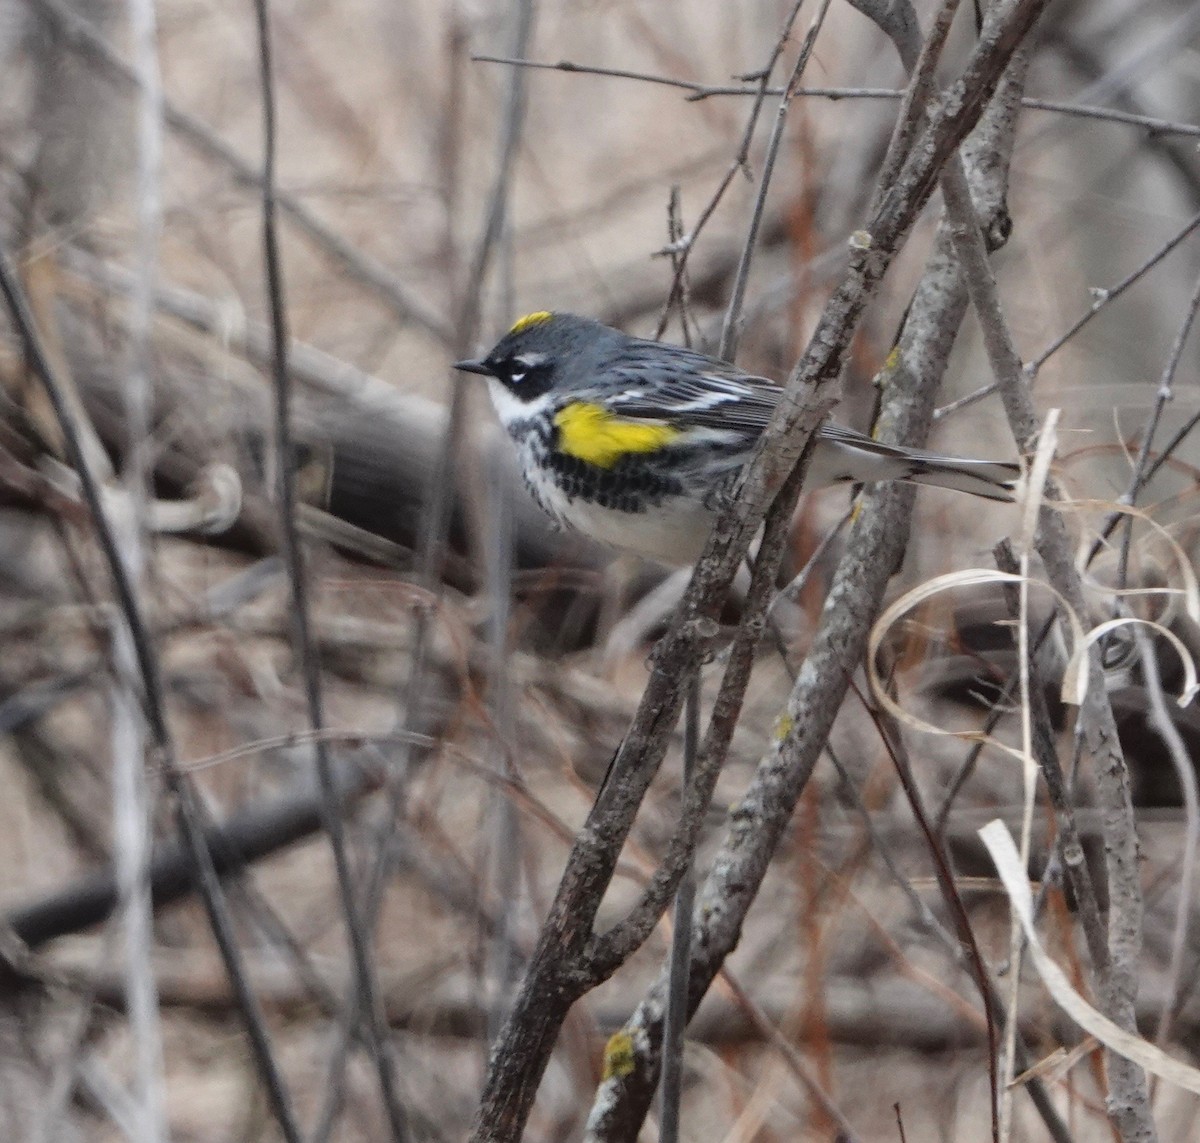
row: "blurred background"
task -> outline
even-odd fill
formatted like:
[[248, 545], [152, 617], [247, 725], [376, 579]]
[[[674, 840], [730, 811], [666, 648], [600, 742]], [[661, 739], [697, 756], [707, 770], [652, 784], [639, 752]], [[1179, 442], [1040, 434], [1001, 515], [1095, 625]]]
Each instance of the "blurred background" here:
[[[206, 811], [258, 859], [227, 882], [236, 933], [298, 1120], [313, 1139], [389, 1139], [369, 1052], [347, 1029], [350, 961], [328, 841], [320, 834], [313, 747], [279, 537], [275, 474], [282, 463], [296, 472], [329, 750], [346, 807], [346, 843], [413, 1137], [456, 1140], [466, 1132], [494, 1035], [580, 824], [641, 693], [650, 648], [680, 590], [678, 577], [553, 531], [526, 497], [482, 391], [448, 365], [491, 344], [521, 313], [550, 307], [592, 315], [634, 333], [714, 347], [747, 231], [777, 96], [748, 135], [750, 75], [768, 63], [792, 4], [778, 0], [513, 4], [299, 0], [273, 4], [280, 221], [297, 445], [287, 458], [274, 449], [261, 199], [262, 107], [254, 8], [224, 0], [0, 0], [0, 228], [58, 375], [78, 399], [101, 475], [129, 469], [131, 376], [150, 379], [149, 433], [138, 447], [152, 494], [139, 590], [155, 637], [179, 760]], [[32, 975], [7, 977], [0, 1013], [0, 1115], [6, 1140], [147, 1139], [136, 1100], [147, 1026], [165, 1077], [153, 1119], [179, 1141], [278, 1139], [202, 907], [185, 894], [156, 911], [148, 950], [154, 1019], [130, 1015], [128, 929], [111, 916], [111, 863], [121, 816], [110, 586], [53, 421], [11, 327], [5, 327], [0, 431], [0, 892], [11, 929], [36, 952]], [[1007, 314], [1043, 411], [1061, 408], [1059, 477], [1073, 499], [1110, 503], [1123, 494], [1200, 272], [1200, 10], [1186, 0], [1055, 3], [1033, 45], [1028, 96], [1114, 110], [1128, 122], [1026, 108], [1011, 165], [1012, 238], [994, 259]], [[832, 766], [819, 767], [730, 968], [866, 1139], [895, 1138], [898, 1102], [908, 1139], [977, 1140], [986, 1132], [987, 1074], [978, 998], [897, 886], [889, 861], [936, 913], [931, 867], [874, 726], [852, 701], [833, 738], [855, 794]], [[904, 79], [893, 49], [871, 22], [834, 0], [789, 116], [749, 281], [738, 364], [781, 380], [803, 350], [869, 205]], [[729, 986], [708, 997], [690, 1034], [685, 1109], [696, 1139], [832, 1139], [834, 1128]], [[1135, 678], [1115, 683], [1139, 807], [1148, 905], [1143, 1000], [1148, 1028], [1172, 1008], [1171, 1052], [1196, 1050], [1200, 1002], [1165, 990], [1187, 830], [1178, 776], [1147, 724]], [[921, 718], [967, 730], [981, 725], [1012, 655], [995, 632], [1003, 601], [958, 592], [922, 607], [894, 637], [899, 692]], [[974, 829], [1020, 809], [1019, 767], [995, 750], [964, 770], [968, 744], [913, 734], [908, 747], [958, 866], [981, 942], [1003, 961], [1006, 911]], [[573, 1012], [538, 1098], [530, 1139], [578, 1139], [600, 1072], [603, 1046], [659, 970], [666, 931]], [[938, 573], [992, 564], [991, 545], [1019, 529], [1018, 510], [924, 488], [896, 594]], [[869, 430], [874, 386], [925, 262], [940, 207], [935, 197], [861, 324], [835, 417]], [[790, 683], [780, 656], [764, 648], [712, 813], [709, 848], [771, 735]], [[673, 750], [630, 841], [601, 919], [618, 916], [653, 870], [678, 813], [679, 759]], [[142, 113], [131, 13], [154, 13], [164, 103], [156, 204], [137, 177]], [[1138, 498], [1192, 562], [1198, 449], [1189, 437]], [[944, 451], [1012, 460], [1016, 450], [994, 396], [946, 411], [929, 442]], [[1106, 1137], [1096, 1054], [1046, 1080], [1078, 1140]], [[801, 571], [852, 503], [846, 488], [805, 496], [794, 522], [785, 576]], [[992, 380], [969, 315], [938, 400], [946, 408]], [[786, 615], [787, 637], [801, 656], [839, 549], [823, 548]], [[1166, 441], [1200, 411], [1195, 339], [1184, 344], [1156, 441]], [[1036, 1057], [1080, 1036], [1031, 979], [1021, 1024]], [[152, 751], [143, 775], [163, 868], [183, 865], [160, 765]], [[1156, 529], [1140, 522], [1131, 575], [1143, 586], [1176, 582], [1179, 561]], [[687, 234], [686, 329], [668, 308], [671, 197]], [[1164, 1086], [1155, 1097], [1164, 1138], [1189, 1138], [1196, 1100]], [[1062, 893], [1050, 896], [1046, 922], [1081, 981], [1081, 949]], [[473, 57], [515, 55], [637, 74], [526, 70]], [[147, 232], [158, 260], [149, 323], [139, 316]], [[1104, 507], [1081, 502], [1069, 519], [1086, 551]], [[944, 60], [951, 75], [975, 36], [964, 10]], [[816, 9], [805, 6], [774, 78], [786, 75]], [[1027, 1106], [1018, 1104], [1021, 1139], [1046, 1137]], [[1175, 715], [1190, 749], [1200, 738], [1192, 708]], [[113, 512], [129, 507], [113, 475]]]

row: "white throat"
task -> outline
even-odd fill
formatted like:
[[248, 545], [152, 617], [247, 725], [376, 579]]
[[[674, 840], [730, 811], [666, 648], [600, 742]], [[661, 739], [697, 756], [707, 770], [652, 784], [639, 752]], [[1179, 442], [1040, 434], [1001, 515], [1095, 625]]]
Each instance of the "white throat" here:
[[487, 381], [489, 393], [500, 422], [511, 432], [516, 427], [541, 415], [551, 403], [549, 394], [544, 394], [531, 401], [522, 401], [497, 379], [489, 377]]

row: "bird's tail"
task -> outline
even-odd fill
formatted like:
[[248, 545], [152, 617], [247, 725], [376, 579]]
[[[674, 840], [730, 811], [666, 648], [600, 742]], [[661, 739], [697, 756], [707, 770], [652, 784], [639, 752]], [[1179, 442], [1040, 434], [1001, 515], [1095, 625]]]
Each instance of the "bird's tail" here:
[[836, 424], [828, 422], [822, 426], [820, 438], [810, 466], [809, 479], [813, 487], [845, 481], [862, 482], [901, 480], [943, 487], [998, 501], [1013, 501], [1015, 485], [1022, 472], [1017, 464], [957, 457], [883, 443]]
[[991, 500], [1010, 502], [1014, 500], [1014, 490], [1021, 473], [1019, 465], [1013, 463], [955, 458], [933, 454], [910, 454], [911, 467], [905, 479], [918, 483], [953, 489]]

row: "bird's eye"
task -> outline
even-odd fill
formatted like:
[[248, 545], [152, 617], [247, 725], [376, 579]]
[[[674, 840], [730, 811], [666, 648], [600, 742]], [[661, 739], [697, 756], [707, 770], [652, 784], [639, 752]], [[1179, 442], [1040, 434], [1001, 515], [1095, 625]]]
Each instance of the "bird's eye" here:
[[540, 357], [517, 356], [509, 359], [507, 377], [510, 384], [517, 385], [524, 381], [530, 372], [542, 363]]

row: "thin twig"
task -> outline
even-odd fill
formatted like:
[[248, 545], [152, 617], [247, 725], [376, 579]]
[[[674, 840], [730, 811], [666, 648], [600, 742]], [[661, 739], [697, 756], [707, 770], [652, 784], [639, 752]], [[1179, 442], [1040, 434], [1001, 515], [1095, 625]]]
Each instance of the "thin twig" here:
[[[691, 960], [691, 947], [696, 881], [693, 856], [677, 887], [674, 903], [668, 965], [668, 992], [664, 1019], [663, 1066], [660, 1083], [660, 1139], [667, 1143], [677, 1143], [680, 1135], [685, 1033], [689, 1018], [687, 994]], [[663, 313], [664, 323], [673, 306], [677, 304], [684, 345], [691, 346], [688, 312], [686, 252], [677, 245], [684, 233], [678, 185], [672, 187], [668, 201], [668, 239], [673, 272], [671, 286]], [[702, 684], [701, 669], [698, 665], [690, 684], [685, 704], [682, 773], [682, 788], [686, 795], [695, 778], [701, 718]]]
[[[1149, 462], [1155, 437], [1164, 408], [1174, 395], [1174, 378], [1200, 305], [1200, 277], [1198, 277], [1188, 305], [1163, 369], [1154, 405], [1147, 425], [1143, 432], [1142, 444], [1126, 490], [1118, 503], [1135, 505], [1139, 494], [1146, 482]], [[1118, 586], [1123, 589], [1127, 586], [1128, 565], [1134, 521], [1132, 515], [1126, 515], [1126, 525], [1121, 545], [1117, 576]], [[1109, 533], [1103, 524], [1099, 536], [1106, 538]]]
[[678, 184], [672, 184], [668, 195], [667, 214], [668, 248], [672, 266], [672, 277], [666, 301], [663, 305], [656, 331], [656, 338], [664, 335], [672, 312], [678, 310], [682, 343], [690, 348], [693, 343], [689, 312], [690, 286], [685, 253], [680, 244], [685, 232], [682, 215], [681, 191]]
[[[917, 921], [947, 952], [955, 964], [967, 969], [978, 988], [981, 983], [986, 990], [985, 1011], [991, 1011], [1000, 1027], [1007, 1027], [1010, 1021], [1017, 1026], [1018, 1014], [1007, 1010], [993, 983], [986, 973], [980, 974], [969, 960], [969, 949], [939, 922], [907, 876], [900, 869], [891, 851], [891, 847], [876, 825], [858, 790], [835, 753], [827, 745], [825, 752], [837, 771], [842, 785], [862, 819], [873, 848], [880, 856], [893, 879], [910, 903]], [[1056, 1113], [1052, 1102], [1041, 1081], [1032, 1076], [1025, 1085], [1054, 1143], [1072, 1143], [1070, 1133]], [[1018, 1027], [1016, 1035], [1017, 1058], [1022, 1069], [1031, 1065], [1032, 1056]], [[934, 829], [933, 834], [940, 850], [945, 844]]]
[[[851, 678], [850, 688], [875, 724], [880, 739], [892, 762], [933, 864], [936, 881], [952, 920], [955, 932], [964, 952], [969, 971], [982, 1000], [987, 1031], [990, 1120], [993, 1142], [998, 1143], [1001, 1137], [999, 1109], [1000, 1093], [997, 1063], [998, 1020], [993, 985], [952, 872], [949, 859], [932, 827], [913, 775], [912, 766], [899, 728], [891, 717], [867, 702], [866, 697]], [[1017, 1004], [1009, 1004], [1014, 1018], [1008, 1021], [1008, 1032], [1015, 1053]]]
[[[1069, 886], [1075, 897], [1077, 910], [1095, 975], [1100, 979], [1108, 974], [1110, 961], [1103, 920], [1085, 853], [1068, 782], [1058, 757], [1046, 696], [1046, 681], [1037, 661], [1037, 649], [1052, 630], [1052, 616], [1035, 637], [1027, 637], [1028, 698], [1031, 732], [1031, 748], [1040, 770], [1055, 816], [1058, 831], [1057, 846]], [[1011, 543], [1006, 540], [995, 546], [993, 554], [999, 570], [1011, 574], [1020, 574], [1020, 564]], [[1014, 619], [1018, 618], [1019, 600], [1012, 588], [1006, 585], [1005, 596]], [[1012, 681], [1019, 686], [1019, 676]]]
[[[694, 861], [689, 861], [687, 869], [680, 878], [674, 901], [673, 924], [668, 974], [668, 987], [662, 1050], [663, 1062], [660, 1090], [661, 1102], [660, 1143], [678, 1143], [680, 1133], [683, 1074], [684, 1039], [689, 1013], [688, 995], [694, 902], [696, 887]], [[689, 789], [695, 777], [700, 736], [701, 706], [701, 676], [699, 666], [690, 681], [684, 711], [683, 775], [684, 789]]]
[[730, 990], [738, 1004], [767, 1042], [771, 1044], [780, 1055], [789, 1071], [798, 1079], [813, 1100], [836, 1126], [838, 1143], [859, 1143], [860, 1137], [854, 1130], [846, 1115], [812, 1073], [808, 1065], [789, 1037], [773, 1022], [767, 1012], [755, 1000], [729, 968], [725, 966], [721, 975], [723, 985]]
[[[730, 299], [725, 312], [718, 352], [719, 358], [731, 362], [735, 360], [743, 305], [751, 264], [761, 227], [776, 161], [782, 144], [788, 111], [794, 92], [809, 60], [830, 6], [830, 0], [823, 0], [807, 32], [791, 74], [779, 102], [763, 162], [763, 168], [738, 265], [730, 291]], [[801, 5], [797, 3], [776, 46], [769, 68], [763, 70], [765, 77], [769, 75], [797, 16]]]
[[[1008, 713], [1017, 693], [1019, 681], [1016, 677], [1011, 677], [996, 699], [991, 703], [992, 709], [981, 729], [979, 739], [973, 742], [958, 767], [934, 819], [935, 833], [940, 837], [946, 832], [951, 813], [958, 798], [966, 784], [974, 773], [979, 760], [994, 730]], [[1051, 619], [1043, 629], [1043, 635], [1054, 627]]]
[[[457, 337], [464, 350], [472, 348], [469, 343], [476, 335], [488, 270], [507, 222], [511, 181], [525, 119], [527, 86], [519, 67], [510, 79], [498, 143], [497, 165], [485, 211], [484, 226], [470, 264], [457, 323]], [[519, 58], [527, 50], [532, 38], [536, 6], [532, 0], [516, 0], [512, 9], [515, 21], [513, 34], [515, 53]]]
[[[464, 285], [453, 340], [457, 355], [470, 351], [478, 331], [488, 268], [507, 224], [510, 185], [524, 121], [526, 101], [524, 73], [517, 68], [510, 80], [498, 147], [497, 170], [485, 209], [483, 228], [470, 263], [469, 275]], [[455, 373], [442, 440], [425, 493], [418, 540], [417, 583], [439, 598], [442, 587], [440, 570], [444, 555], [453, 491], [465, 466], [458, 462], [463, 455], [469, 380], [461, 373]], [[392, 839], [403, 818], [403, 785], [407, 778], [409, 758], [404, 757], [389, 784], [391, 811], [376, 841], [376, 855], [367, 877], [364, 917], [368, 932], [374, 932], [383, 903]], [[403, 714], [406, 729], [415, 728], [425, 716], [428, 681], [426, 677], [434, 617], [433, 609], [423, 606], [415, 610], [408, 680], [404, 689]], [[330, 1059], [325, 1102], [314, 1137], [315, 1143], [322, 1143], [331, 1136], [339, 1111], [350, 1033], [347, 1025], [341, 1030]], [[535, 11], [533, 0], [515, 0], [514, 51], [524, 54], [532, 35]]]
[[272, 377], [275, 400], [275, 459], [283, 553], [291, 591], [293, 635], [303, 678], [309, 728], [317, 734], [314, 741], [317, 781], [322, 796], [323, 816], [335, 867], [340, 902], [355, 971], [355, 1008], [364, 1022], [384, 1106], [394, 1140], [407, 1139], [407, 1125], [392, 1066], [367, 932], [358, 911], [332, 762], [327, 742], [320, 734], [325, 722], [321, 673], [311, 629], [306, 565], [298, 531], [291, 419], [291, 387], [287, 359], [289, 341], [283, 273], [276, 221], [276, 124], [269, 0], [255, 0], [264, 131], [262, 189], [264, 260], [273, 347]]
[[786, 585], [778, 591], [775, 599], [772, 603], [772, 613], [777, 604], [793, 602], [799, 599], [810, 579], [831, 547], [852, 519], [855, 509], [851, 506], [844, 511], [833, 526], [826, 531], [804, 565]]
[[[688, 92], [690, 102], [722, 96], [757, 97], [761, 91], [757, 85], [714, 85], [650, 73], [582, 64], [564, 60], [554, 63], [483, 54], [471, 56], [473, 61], [527, 68], [624, 79], [674, 88]], [[1141, 128], [1153, 135], [1175, 135], [1200, 137], [1200, 124], [1126, 112], [1118, 109], [1024, 96], [1021, 101], [1022, 107], [1026, 109], [1111, 122]], [[900, 101], [906, 89], [841, 86], [807, 86], [796, 88], [791, 94], [798, 98], [824, 98], [833, 101], [860, 99]], [[766, 87], [761, 93], [768, 96], [782, 96], [786, 89], [781, 87]]]
[[[1200, 226], [1199, 212], [1169, 239], [1159, 247], [1142, 263], [1112, 287], [1098, 288], [1093, 291], [1094, 300], [1090, 308], [1040, 353], [1022, 367], [1029, 380], [1035, 379], [1042, 366], [1095, 317], [1158, 264]], [[991, 382], [939, 408], [935, 417], [940, 420], [999, 391], [999, 383]]]
[[[678, 296], [682, 291], [682, 283], [689, 266], [691, 252], [737, 174], [748, 169], [750, 150], [765, 96], [754, 102], [743, 133], [739, 149], [689, 232], [680, 235], [660, 253], [670, 256], [673, 264], [674, 276], [668, 297]], [[670, 311], [665, 307], [654, 335], [656, 339], [662, 338]], [[760, 85], [765, 89], [766, 75], [760, 81]], [[802, 0], [798, 0], [794, 11], [797, 11]]]
[[[487, 702], [496, 749], [497, 768], [508, 781], [517, 781], [512, 683], [507, 670], [513, 567], [513, 524], [511, 502], [504, 496], [498, 456], [490, 455], [486, 484], [487, 516], [482, 557], [486, 590], [490, 608]], [[514, 799], [504, 789], [493, 793], [492, 868], [491, 880], [500, 922], [490, 933], [481, 931], [481, 938], [491, 941], [487, 960], [494, 992], [488, 1009], [487, 1046], [496, 1039], [521, 969], [517, 946], [519, 865], [521, 857], [520, 821]], [[509, 317], [515, 310], [513, 236], [507, 203], [525, 117], [526, 85], [516, 73], [510, 82], [496, 178], [475, 265], [471, 269], [458, 326], [466, 343], [478, 326], [489, 260], [499, 250], [501, 309]], [[514, 49], [517, 55], [524, 55], [533, 36], [534, 3], [518, 2], [515, 7]], [[458, 373], [449, 421], [453, 428], [457, 386], [470, 383]]]
[[[913, 884], [911, 878], [902, 871], [889, 843], [877, 826], [857, 784], [836, 751], [827, 743], [824, 752], [837, 773], [842, 792], [860, 818], [870, 846], [879, 857], [893, 881], [903, 894], [919, 923], [959, 960], [963, 950], [950, 932], [942, 925]], [[944, 843], [938, 838], [939, 847]], [[890, 745], [885, 743], [885, 751]]]
[[[525, 115], [526, 91], [524, 72], [517, 68], [510, 78], [498, 146], [497, 167], [485, 209], [483, 227], [468, 268], [455, 328], [456, 351], [461, 354], [470, 352], [477, 337], [489, 268], [507, 223], [510, 188]], [[419, 552], [421, 576], [427, 586], [435, 582], [442, 555], [455, 476], [460, 470], [470, 378], [458, 371], [453, 377], [447, 422], [439, 454], [428, 487]], [[517, 53], [524, 53], [532, 36], [535, 8], [533, 0], [516, 0], [514, 42]]]

